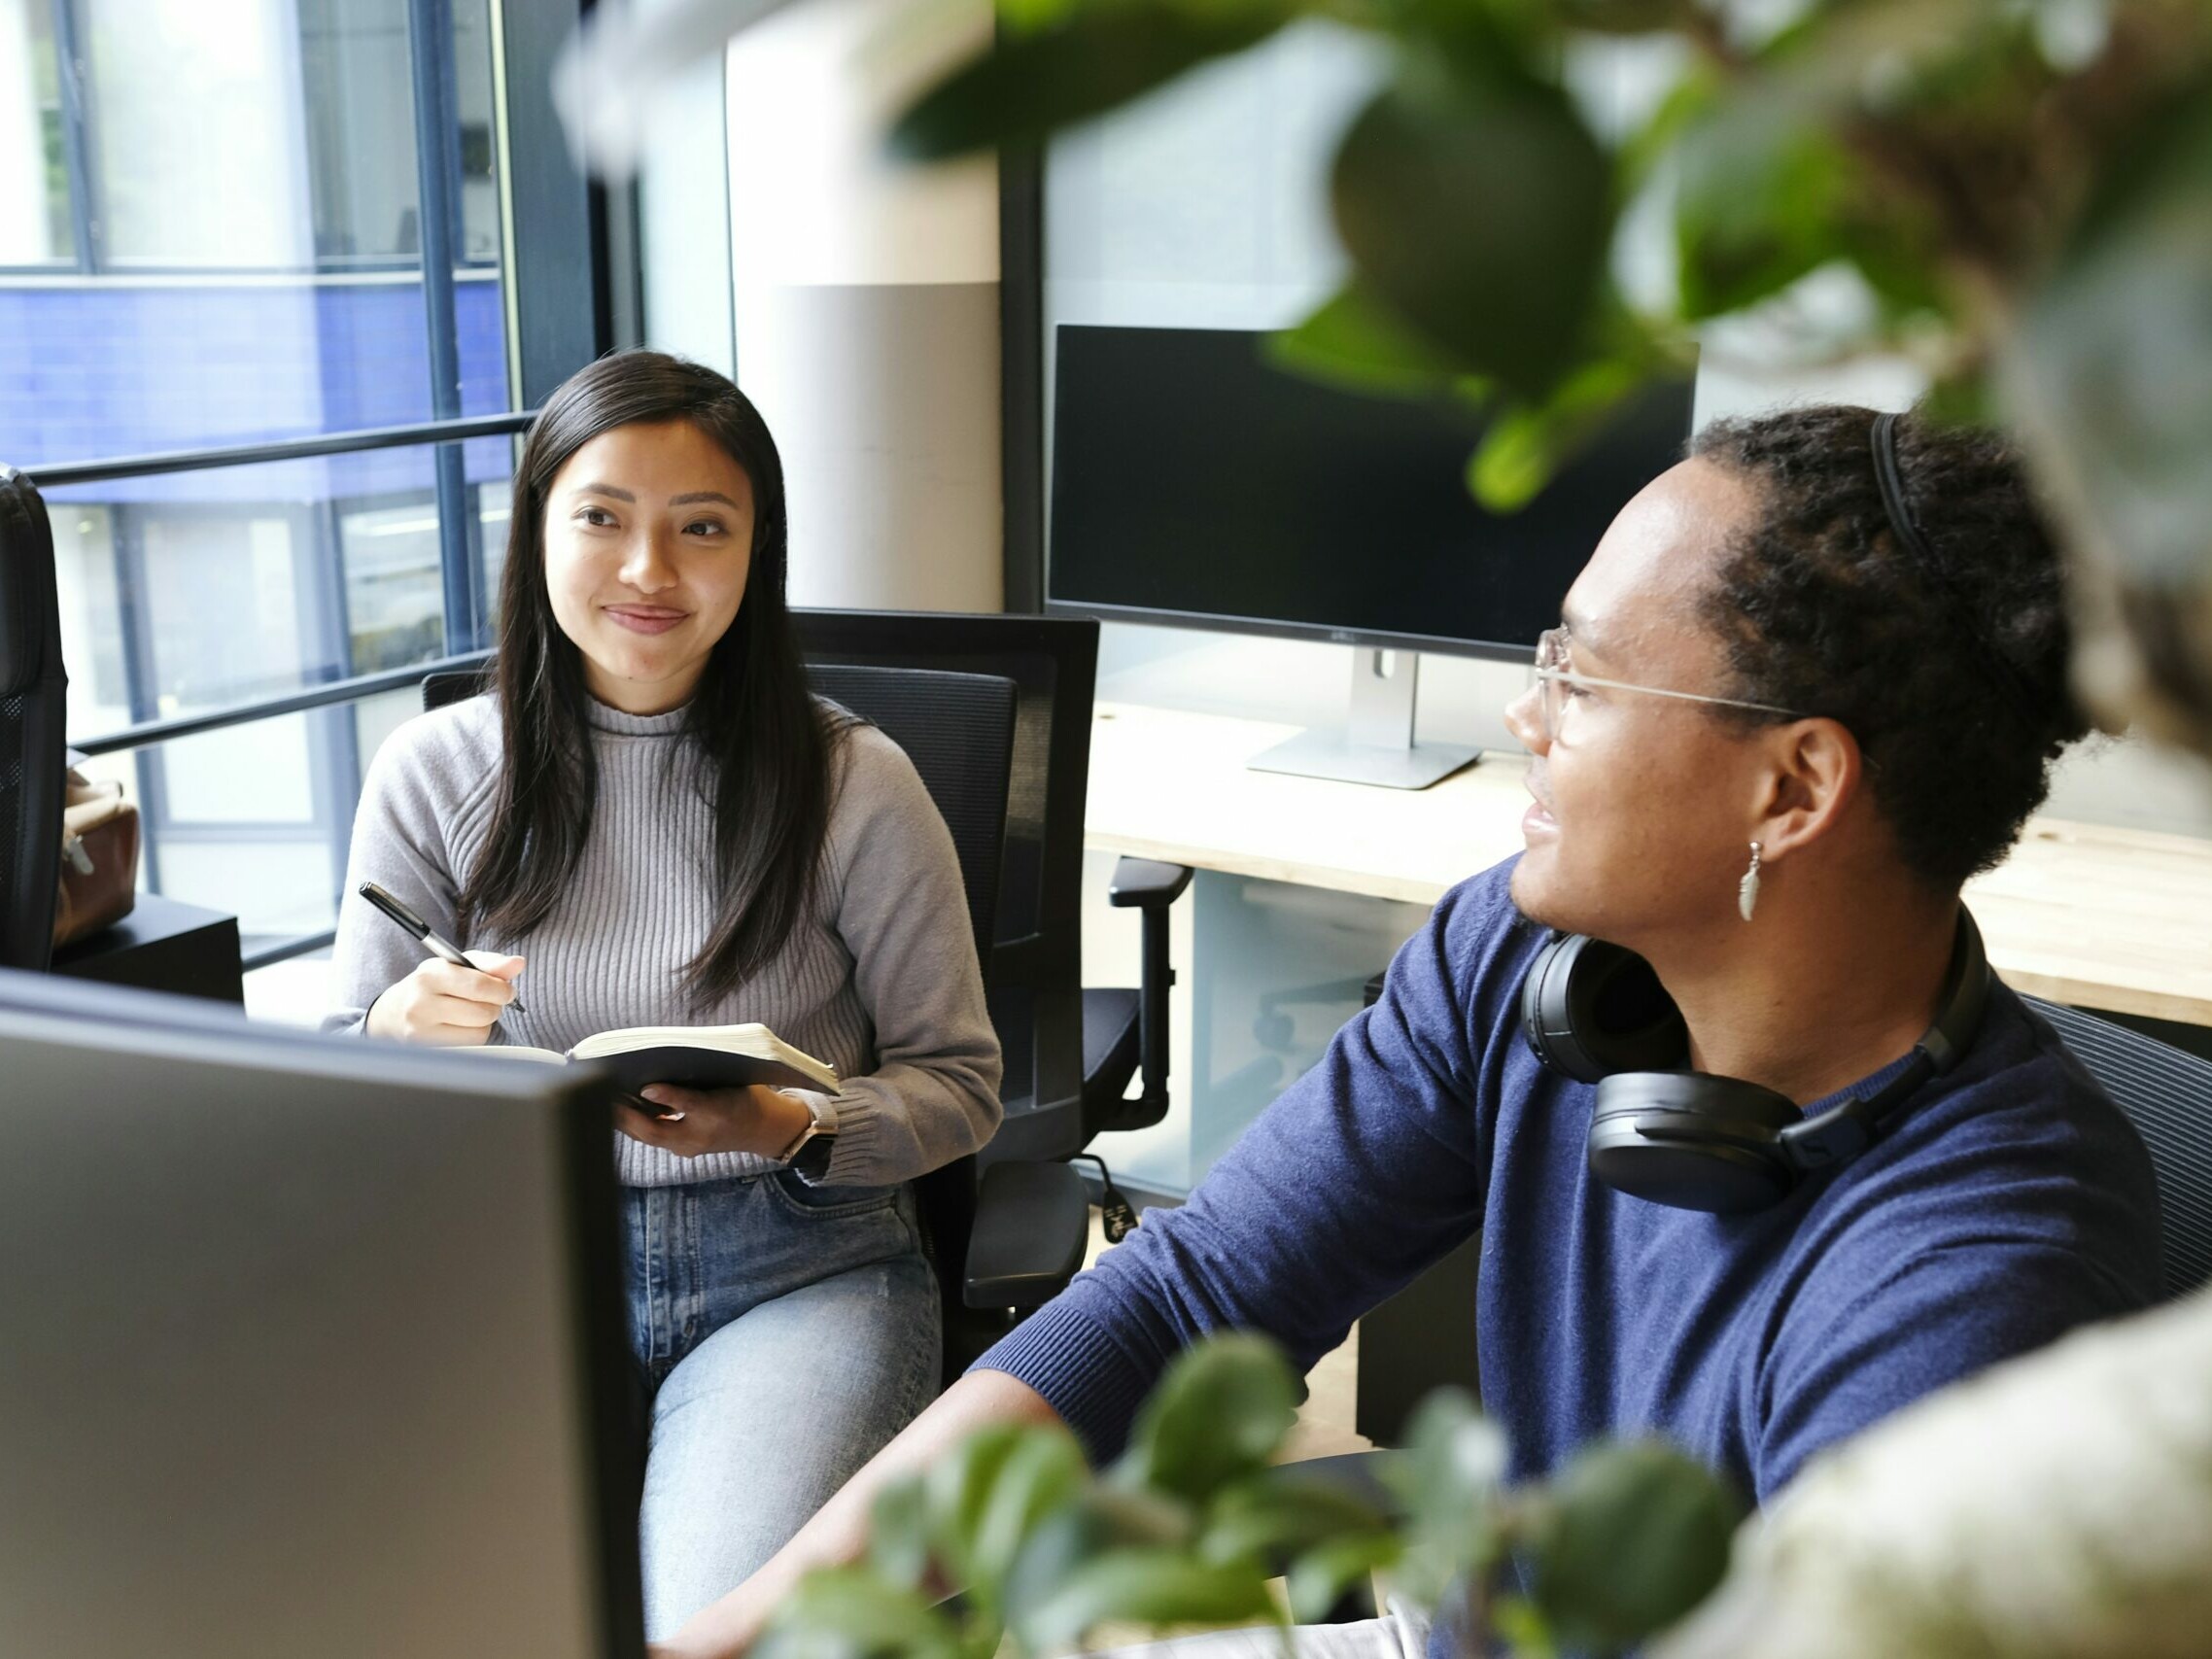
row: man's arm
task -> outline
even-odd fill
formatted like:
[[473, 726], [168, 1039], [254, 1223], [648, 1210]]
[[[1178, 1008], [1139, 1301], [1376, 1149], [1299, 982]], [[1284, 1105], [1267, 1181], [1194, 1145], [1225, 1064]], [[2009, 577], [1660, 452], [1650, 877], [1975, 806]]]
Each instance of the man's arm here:
[[926, 1466], [974, 1430], [1000, 1422], [1065, 1422], [1096, 1461], [1118, 1453], [1138, 1404], [1175, 1355], [1201, 1335], [1230, 1330], [1265, 1331], [1304, 1366], [1339, 1342], [1351, 1322], [1479, 1227], [1485, 1189], [1488, 1073], [1469, 1039], [1491, 1022], [1469, 1018], [1467, 991], [1491, 1008], [1519, 984], [1506, 936], [1491, 923], [1503, 897], [1502, 872], [1455, 888], [1393, 961], [1381, 1001], [1340, 1030], [1321, 1061], [1269, 1108], [1179, 1208], [1151, 1211], [1135, 1234], [1021, 1325], [868, 1466], [754, 1578], [685, 1628], [666, 1659], [736, 1653], [758, 1633], [769, 1611], [809, 1569], [853, 1559], [862, 1551], [872, 1502], [888, 1480]]
[[651, 1649], [655, 1659], [730, 1659], [757, 1639], [772, 1612], [810, 1570], [854, 1562], [865, 1550], [869, 1517], [877, 1495], [896, 1478], [927, 1468], [975, 1432], [993, 1424], [1056, 1424], [1058, 1417], [1037, 1392], [1004, 1372], [978, 1369], [959, 1380], [855, 1474], [784, 1547], [741, 1587], [694, 1616], [674, 1639]]

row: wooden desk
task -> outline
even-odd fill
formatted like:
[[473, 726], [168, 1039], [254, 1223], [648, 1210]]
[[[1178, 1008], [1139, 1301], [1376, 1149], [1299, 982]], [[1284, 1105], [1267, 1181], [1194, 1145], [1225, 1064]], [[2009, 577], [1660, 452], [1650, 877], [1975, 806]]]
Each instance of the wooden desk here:
[[[1431, 905], [1455, 882], [1522, 848], [1525, 758], [1498, 753], [1426, 790], [1409, 792], [1247, 771], [1245, 760], [1296, 730], [1284, 724], [1102, 703], [1094, 716], [1086, 842], [1091, 847], [1263, 879]], [[2015, 989], [2076, 1006], [2212, 1027], [2212, 841], [2037, 818], [2006, 864], [1965, 889], [1995, 968]]]

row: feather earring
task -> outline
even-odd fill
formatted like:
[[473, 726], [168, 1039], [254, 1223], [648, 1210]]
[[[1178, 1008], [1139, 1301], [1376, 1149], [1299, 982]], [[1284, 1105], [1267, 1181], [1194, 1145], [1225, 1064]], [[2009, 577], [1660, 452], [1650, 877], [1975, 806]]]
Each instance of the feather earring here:
[[1738, 896], [1739, 911], [1744, 921], [1748, 922], [1752, 919], [1760, 888], [1761, 844], [1752, 840], [1749, 844], [1750, 859], [1748, 868], [1740, 881]]

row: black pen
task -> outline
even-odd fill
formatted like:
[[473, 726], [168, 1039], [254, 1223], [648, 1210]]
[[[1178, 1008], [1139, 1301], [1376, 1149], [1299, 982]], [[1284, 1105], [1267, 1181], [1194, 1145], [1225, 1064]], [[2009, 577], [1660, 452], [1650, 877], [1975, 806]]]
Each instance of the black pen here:
[[[400, 900], [376, 882], [363, 881], [357, 889], [360, 895], [441, 959], [456, 966], [474, 967], [461, 950], [433, 931], [427, 922]], [[527, 1014], [517, 995], [508, 1005], [516, 1014]]]

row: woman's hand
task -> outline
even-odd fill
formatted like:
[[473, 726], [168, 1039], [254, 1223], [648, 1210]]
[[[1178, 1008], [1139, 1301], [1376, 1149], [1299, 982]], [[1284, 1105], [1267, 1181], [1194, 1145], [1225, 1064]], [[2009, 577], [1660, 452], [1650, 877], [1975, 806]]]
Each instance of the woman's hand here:
[[813, 1120], [807, 1102], [765, 1086], [701, 1090], [654, 1084], [639, 1091], [648, 1105], [644, 1107], [626, 1101], [616, 1107], [616, 1126], [631, 1137], [689, 1158], [711, 1153], [740, 1152], [772, 1158], [779, 1156]]
[[515, 993], [511, 983], [524, 968], [525, 958], [470, 950], [465, 953], [474, 966], [465, 968], [434, 957], [426, 958], [405, 978], [381, 992], [368, 1012], [364, 1029], [370, 1035], [395, 1038], [433, 1046], [482, 1046]]

